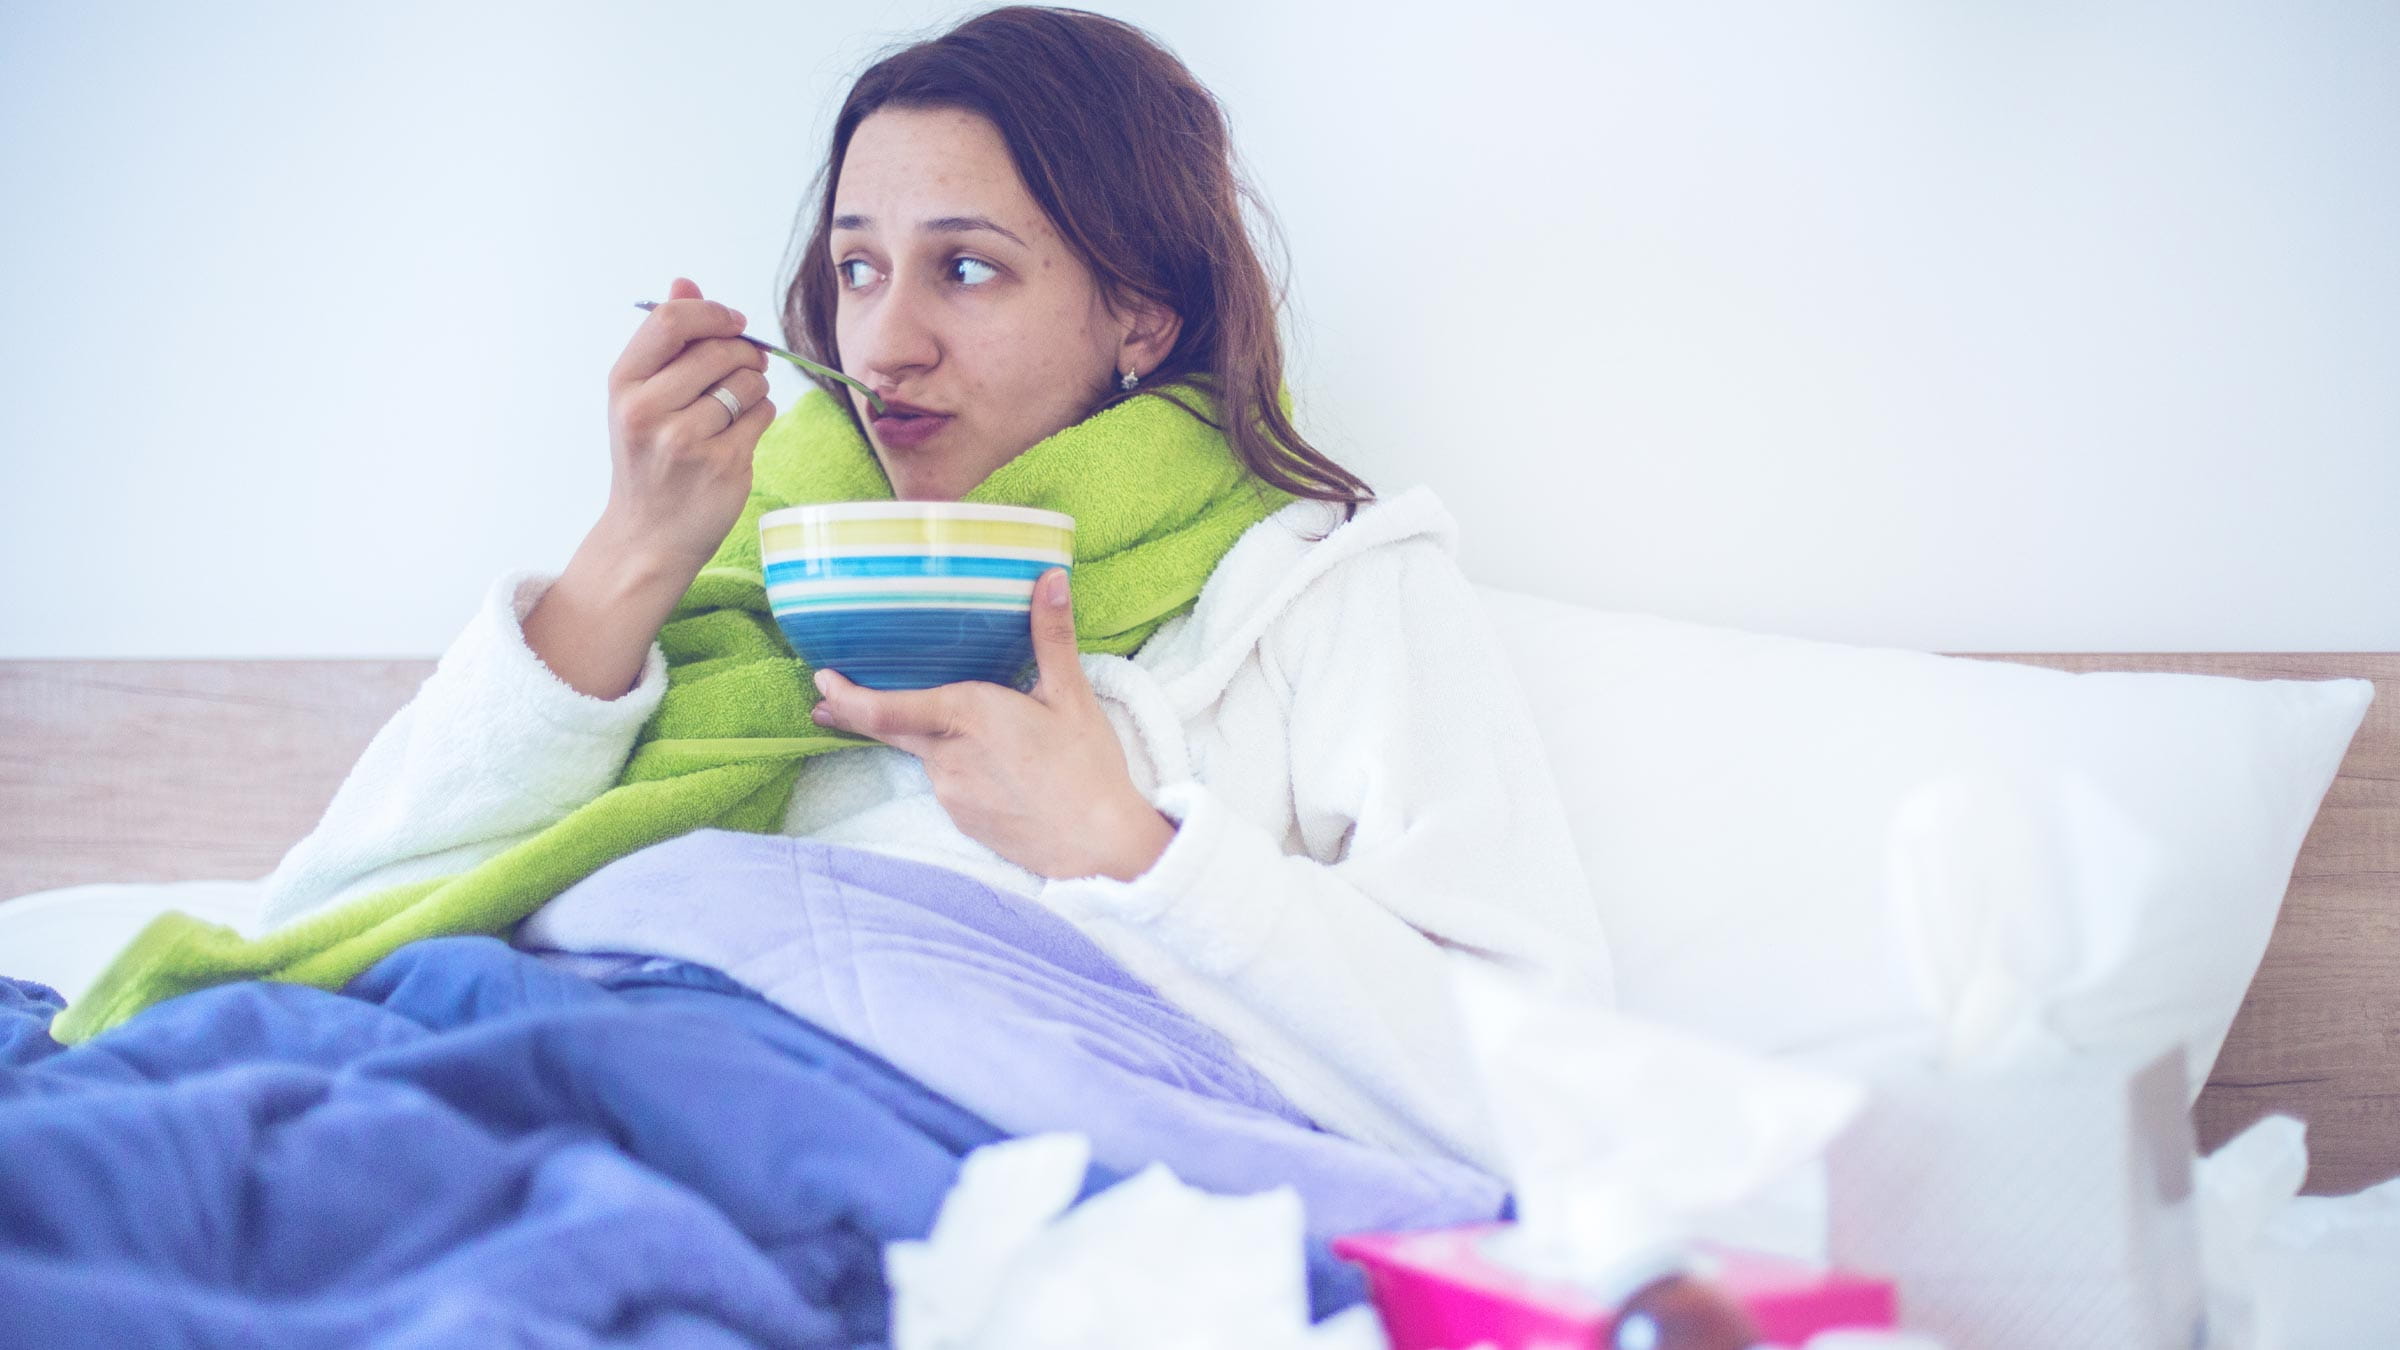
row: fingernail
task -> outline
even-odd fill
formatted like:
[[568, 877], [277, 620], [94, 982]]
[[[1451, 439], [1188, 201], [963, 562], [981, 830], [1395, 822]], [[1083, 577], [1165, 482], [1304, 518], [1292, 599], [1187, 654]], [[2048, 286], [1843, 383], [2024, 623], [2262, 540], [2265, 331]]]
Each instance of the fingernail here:
[[732, 311], [732, 316], [737, 326], [746, 328], [746, 318], [739, 310]]
[[1069, 584], [1067, 575], [1062, 571], [1050, 585], [1047, 603], [1054, 607], [1065, 607], [1069, 599]]
[[819, 670], [814, 673], [812, 678], [815, 687], [822, 697], [830, 693], [828, 682], [831, 674], [830, 670]]

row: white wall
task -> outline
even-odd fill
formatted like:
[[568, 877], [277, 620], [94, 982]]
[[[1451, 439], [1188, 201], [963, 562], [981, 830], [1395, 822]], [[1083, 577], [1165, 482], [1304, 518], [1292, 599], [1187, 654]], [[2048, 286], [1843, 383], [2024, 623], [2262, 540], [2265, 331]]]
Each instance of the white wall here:
[[[1510, 4], [1292, 8], [1265, 0], [1148, 0], [1105, 7], [1163, 36], [1219, 95], [1292, 248], [1294, 383], [1304, 429], [1386, 491], [1430, 482], [1460, 516], [1477, 578], [1585, 602], [1804, 636], [1945, 650], [2400, 650], [2400, 6], [2359, 4]], [[604, 374], [649, 299], [683, 273], [768, 325], [778, 267], [839, 95], [872, 53], [973, 7], [772, 3], [328, 5], [0, 2], [0, 657], [423, 655], [441, 650], [500, 568], [564, 564], [606, 493]], [[779, 402], [801, 387], [778, 362]]]

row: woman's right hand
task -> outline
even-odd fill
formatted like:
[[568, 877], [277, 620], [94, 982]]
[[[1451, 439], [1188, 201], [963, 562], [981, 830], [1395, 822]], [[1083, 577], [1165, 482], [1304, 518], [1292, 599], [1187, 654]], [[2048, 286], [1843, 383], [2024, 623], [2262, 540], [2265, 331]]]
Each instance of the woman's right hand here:
[[[703, 299], [694, 283], [677, 277], [664, 301], [639, 326], [608, 376], [612, 479], [604, 520], [607, 535], [656, 564], [695, 577], [738, 520], [751, 488], [753, 448], [777, 412], [768, 395], [766, 352], [741, 338], [745, 318], [721, 303]], [[709, 392], [720, 385], [737, 397], [744, 409], [737, 419]]]

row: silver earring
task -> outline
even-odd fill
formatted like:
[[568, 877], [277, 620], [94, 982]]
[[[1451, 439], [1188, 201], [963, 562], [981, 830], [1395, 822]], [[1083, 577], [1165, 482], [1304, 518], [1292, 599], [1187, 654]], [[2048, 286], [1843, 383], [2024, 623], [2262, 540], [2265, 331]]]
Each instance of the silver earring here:
[[1136, 373], [1129, 369], [1122, 373], [1120, 381], [1120, 389], [1129, 391], [1135, 388], [1140, 378]]

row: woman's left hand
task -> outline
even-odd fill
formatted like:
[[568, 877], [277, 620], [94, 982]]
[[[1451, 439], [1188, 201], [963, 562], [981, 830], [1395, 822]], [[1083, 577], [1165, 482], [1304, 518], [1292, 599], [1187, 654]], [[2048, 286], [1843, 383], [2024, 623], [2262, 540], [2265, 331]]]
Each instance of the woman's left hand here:
[[922, 760], [938, 799], [961, 831], [1027, 870], [1045, 877], [1107, 876], [1129, 881], [1153, 865], [1177, 828], [1144, 799], [1131, 780], [1122, 747], [1081, 670], [1065, 569], [1053, 569], [1038, 580], [1030, 623], [1039, 679], [1030, 694], [977, 680], [916, 691], [879, 691], [858, 685], [827, 669], [815, 674], [821, 700], [812, 716], [822, 725], [866, 736], [906, 751]]

